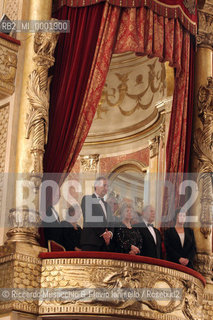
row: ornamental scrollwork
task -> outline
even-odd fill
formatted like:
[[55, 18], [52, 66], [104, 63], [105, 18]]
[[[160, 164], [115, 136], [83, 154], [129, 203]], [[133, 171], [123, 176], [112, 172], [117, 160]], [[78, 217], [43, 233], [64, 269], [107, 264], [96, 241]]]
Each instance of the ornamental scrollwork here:
[[213, 166], [213, 78], [209, 76], [207, 86], [200, 86], [198, 93], [198, 115], [202, 123], [203, 129], [199, 128], [195, 131], [194, 138], [194, 151], [196, 156], [199, 161], [200, 165], [198, 180], [199, 188], [201, 192], [201, 211], [200, 218], [201, 226], [200, 230], [206, 239], [211, 234], [212, 224], [212, 218], [213, 196], [213, 182], [212, 178]]
[[196, 39], [198, 45], [204, 45], [212, 48], [213, 46], [213, 19], [212, 10], [213, 8], [212, 3], [208, 2], [205, 2], [205, 4], [201, 5], [201, 9], [198, 8], [198, 33]]
[[13, 94], [13, 93], [15, 89], [15, 80], [17, 65], [17, 58], [18, 44], [12, 44], [8, 41], [4, 39], [1, 38], [0, 41], [0, 90], [1, 98]]
[[[167, 273], [165, 268], [162, 269], [157, 266], [153, 266], [143, 264], [139, 266], [128, 262], [118, 261], [90, 259], [80, 259], [76, 262], [73, 258], [68, 261], [61, 259], [61, 263], [59, 260], [50, 264], [48, 260], [43, 266], [42, 271], [41, 284], [42, 288], [56, 288], [58, 287], [67, 289], [78, 293], [78, 295], [74, 295], [72, 299], [65, 299], [61, 301], [41, 301], [40, 306], [41, 310], [58, 306], [67, 310], [77, 310], [80, 308], [85, 308], [93, 313], [95, 309], [100, 312], [107, 308], [115, 310], [120, 314], [124, 315], [130, 311], [142, 316], [144, 307], [151, 312], [155, 313], [157, 319], [159, 315], [168, 315], [175, 311], [182, 312], [184, 318], [189, 319], [198, 320], [196, 313], [199, 314], [202, 303], [202, 284], [196, 279], [189, 275], [182, 277], [180, 273], [172, 269], [172, 274]], [[159, 293], [163, 294], [166, 288], [169, 295], [165, 296], [166, 304], [162, 304], [160, 300], [165, 300], [158, 296], [149, 296], [150, 292], [155, 293], [155, 289], [159, 289]], [[194, 305], [192, 307], [191, 300], [192, 296]]]
[[[17, 63], [17, 57], [16, 53], [6, 50], [2, 47], [0, 49], [0, 63], [1, 67], [0, 78], [2, 81], [10, 83], [12, 86], [14, 83], [16, 73]], [[3, 67], [3, 71], [2, 69]]]
[[[165, 68], [164, 64], [161, 64], [161, 70], [156, 71], [156, 64], [157, 60], [156, 58], [152, 64], [148, 64], [149, 71], [148, 72], [148, 79], [146, 88], [139, 93], [129, 92], [129, 88], [128, 84], [130, 72], [124, 73], [114, 73], [119, 82], [118, 86], [116, 87], [109, 88], [107, 82], [105, 83], [101, 98], [99, 102], [96, 114], [96, 119], [102, 119], [102, 114], [108, 112], [112, 108], [118, 108], [120, 112], [123, 116], [130, 116], [138, 110], [146, 110], [150, 107], [152, 103], [154, 98], [154, 94], [159, 91], [164, 94], [166, 86], [166, 77]], [[127, 97], [134, 101], [134, 105], [130, 110], [125, 110], [122, 106], [123, 102], [126, 97]], [[135, 78], [135, 87], [139, 87], [144, 84], [143, 74], [138, 74]], [[142, 100], [149, 90], [150, 93], [148, 102], [143, 102]]]
[[29, 113], [27, 114], [26, 125], [26, 138], [28, 139], [32, 136], [31, 152], [33, 159], [33, 169], [31, 173], [34, 177], [42, 175], [43, 169], [42, 161], [43, 163], [44, 146], [47, 142], [48, 128], [49, 95], [49, 89], [51, 78], [48, 78], [48, 69], [54, 64], [55, 60], [53, 56], [59, 34], [58, 32], [42, 32], [40, 31], [35, 34], [34, 41], [34, 49], [35, 55], [33, 59], [36, 64], [36, 68], [29, 76], [27, 88], [27, 94], [30, 105]]
[[186, 319], [193, 320], [198, 320], [202, 319], [202, 309], [203, 295], [201, 291], [197, 288], [193, 282], [186, 280], [182, 280], [184, 291], [185, 291], [184, 298], [183, 310], [182, 311]]
[[208, 283], [212, 284], [213, 282], [212, 276], [213, 264], [213, 255], [205, 254], [199, 254], [199, 252], [196, 256], [195, 265], [195, 269], [204, 276], [207, 282]]
[[90, 155], [80, 156], [81, 165], [83, 170], [83, 172], [97, 172], [99, 161], [99, 154], [92, 154], [94, 155]]
[[160, 136], [156, 136], [150, 141], [149, 146], [150, 154], [150, 158], [152, 158], [158, 155], [159, 154], [159, 150]]

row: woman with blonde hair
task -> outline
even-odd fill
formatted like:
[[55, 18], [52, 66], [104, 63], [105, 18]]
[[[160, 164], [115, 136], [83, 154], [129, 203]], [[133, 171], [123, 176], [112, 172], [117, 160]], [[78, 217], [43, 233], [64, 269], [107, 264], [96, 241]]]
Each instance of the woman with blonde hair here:
[[121, 208], [120, 211], [121, 221], [119, 226], [116, 230], [114, 237], [116, 251], [121, 253], [125, 253], [133, 255], [140, 255], [142, 252], [142, 239], [140, 233], [137, 229], [132, 227], [131, 222], [131, 221], [133, 217], [133, 212], [134, 212], [133, 208], [130, 204], [126, 203], [124, 203]]

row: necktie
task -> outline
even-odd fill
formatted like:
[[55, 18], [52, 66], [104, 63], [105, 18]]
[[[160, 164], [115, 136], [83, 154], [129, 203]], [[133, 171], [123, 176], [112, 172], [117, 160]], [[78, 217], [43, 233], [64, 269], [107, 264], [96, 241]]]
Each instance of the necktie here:
[[104, 202], [104, 198], [99, 198], [99, 201], [100, 199], [103, 203]]
[[147, 226], [149, 226], [153, 227], [153, 224], [152, 223], [148, 223]]

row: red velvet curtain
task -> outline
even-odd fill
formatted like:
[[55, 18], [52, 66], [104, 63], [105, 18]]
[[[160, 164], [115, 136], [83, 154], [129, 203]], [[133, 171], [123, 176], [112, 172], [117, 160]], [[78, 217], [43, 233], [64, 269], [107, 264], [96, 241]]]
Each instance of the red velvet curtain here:
[[[100, 26], [104, 8], [104, 3], [89, 7], [81, 8], [71, 8], [66, 6], [62, 7], [54, 16], [60, 20], [70, 20], [70, 33], [62, 33], [60, 35], [55, 54], [56, 59], [54, 67], [52, 71], [53, 77], [51, 88], [49, 118], [49, 125], [48, 144], [46, 145], [44, 157], [44, 175], [43, 179], [54, 179], [58, 182], [62, 183], [65, 176], [61, 174], [53, 177], [47, 173], [63, 173], [68, 159], [71, 153], [70, 149], [74, 144], [78, 122], [82, 112], [82, 105], [93, 61], [94, 54], [96, 49]], [[40, 227], [40, 244], [44, 246], [45, 243], [43, 229]], [[51, 194], [47, 188], [47, 207], [51, 202]], [[68, 166], [76, 160], [78, 153], [76, 155]]]
[[[181, 24], [177, 19], [169, 19], [158, 15], [151, 10], [145, 7], [137, 8], [119, 8], [106, 4], [100, 29], [100, 36], [98, 39], [94, 62], [88, 84], [83, 103], [82, 112], [75, 141], [71, 149], [72, 151], [66, 165], [68, 169], [79, 152], [88, 132], [98, 104], [106, 78], [112, 53], [120, 53], [130, 51], [151, 57], [159, 57], [160, 61], [169, 61], [171, 66], [175, 67], [175, 86], [168, 144], [167, 149], [167, 172], [176, 174], [167, 175], [168, 180], [176, 186], [181, 182], [183, 172], [184, 172], [186, 152], [187, 149], [186, 142], [190, 134], [190, 125], [187, 133], [187, 121], [192, 112], [188, 108], [188, 99], [192, 100], [192, 92], [189, 96], [190, 46], [190, 33]], [[168, 204], [167, 197], [165, 197], [163, 214], [167, 215], [168, 211]]]
[[[102, 35], [101, 39], [98, 43], [99, 52], [97, 57], [92, 79], [89, 86], [85, 103], [86, 108], [83, 109], [88, 111], [88, 104], [93, 111], [89, 110], [91, 119], [99, 101], [108, 70], [112, 52], [119, 53], [129, 51], [135, 52], [152, 57], [159, 57], [160, 61], [169, 61], [171, 66], [176, 69], [175, 84], [170, 132], [170, 139], [168, 144], [167, 153], [168, 159], [167, 168], [168, 172], [183, 172], [186, 146], [186, 137], [188, 105], [189, 73], [190, 41], [190, 34], [180, 23], [177, 19], [170, 19], [159, 16], [151, 10], [146, 7], [126, 9], [106, 5], [106, 9], [107, 14], [103, 16], [102, 25], [104, 25], [105, 31]], [[87, 117], [85, 115], [85, 122]]]
[[46, 147], [44, 158], [44, 172], [63, 172], [68, 158], [70, 154], [70, 149], [75, 139], [78, 121], [82, 111], [82, 104], [96, 48], [99, 31], [104, 8], [104, 2], [100, 4], [88, 7], [80, 8], [72, 8], [65, 6], [60, 9], [54, 16], [58, 19], [70, 21], [70, 33], [63, 33], [60, 35], [55, 55], [56, 59], [53, 73], [54, 75], [51, 87], [51, 96], [49, 116], [49, 128], [48, 143]]
[[70, 170], [74, 164], [77, 157], [81, 149], [86, 138], [93, 120], [106, 78], [107, 75], [115, 41], [116, 41], [116, 36], [117, 28], [119, 24], [119, 20], [121, 9], [117, 7], [111, 6], [106, 3], [103, 14], [96, 49], [91, 70], [90, 75], [84, 97], [81, 116], [78, 121], [77, 126], [76, 136], [75, 140], [71, 146], [70, 154], [65, 167], [66, 172]]
[[103, 2], [107, 2], [113, 6], [117, 6], [121, 8], [128, 8], [145, 7], [151, 10], [161, 16], [168, 18], [178, 19], [185, 28], [193, 34], [196, 35], [197, 25], [197, 5], [196, 1], [171, 0], [122, 0], [124, 1], [118, 0], [54, 0], [53, 3], [53, 10], [56, 11], [63, 6], [76, 7], [81, 7], [90, 6], [99, 3]]
[[160, 61], [169, 61], [171, 66], [176, 67], [175, 88], [173, 103], [172, 116], [167, 153], [167, 172], [183, 172], [186, 146], [186, 131], [189, 78], [189, 62], [190, 34], [180, 23], [178, 19], [169, 19], [158, 15], [152, 10], [146, 7], [136, 8], [121, 8], [101, 3], [97, 5], [81, 8], [62, 7], [56, 15], [58, 19], [69, 19], [71, 23], [71, 30], [69, 34], [61, 34], [56, 52], [56, 61], [54, 71], [54, 75], [51, 92], [49, 136], [44, 159], [44, 172], [68, 172], [72, 167], [79, 153], [91, 125], [107, 74], [112, 53], [131, 51], [152, 57], [159, 57]]
[[[45, 154], [44, 165], [45, 172], [68, 172], [72, 167], [79, 153], [90, 128], [102, 91], [108, 71], [112, 53], [131, 51], [151, 57], [157, 57], [162, 61], [169, 61], [171, 66], [175, 67], [175, 87], [173, 101], [172, 113], [167, 150], [167, 172], [183, 172], [185, 166], [187, 130], [187, 123], [190, 112], [188, 101], [193, 99], [188, 93], [189, 89], [190, 51], [190, 34], [176, 18], [168, 18], [159, 15], [147, 7], [133, 8], [122, 8], [102, 3], [94, 6], [82, 8], [69, 8], [64, 6], [56, 16], [60, 19], [69, 19], [71, 23], [71, 34], [61, 34], [56, 53], [56, 61], [51, 92], [50, 121], [49, 139]], [[171, 181], [176, 184], [176, 176], [172, 176]], [[165, 204], [165, 213], [167, 214], [167, 204]]]
[[186, 146], [185, 154], [184, 167], [184, 172], [186, 173], [188, 172], [190, 163], [189, 164], [190, 158], [191, 145], [192, 131], [193, 109], [194, 109], [194, 78], [195, 58], [195, 40], [193, 36], [191, 34], [190, 59], [190, 64], [189, 68], [190, 72], [189, 77], [189, 81], [188, 100], [188, 106], [187, 123], [187, 127]]

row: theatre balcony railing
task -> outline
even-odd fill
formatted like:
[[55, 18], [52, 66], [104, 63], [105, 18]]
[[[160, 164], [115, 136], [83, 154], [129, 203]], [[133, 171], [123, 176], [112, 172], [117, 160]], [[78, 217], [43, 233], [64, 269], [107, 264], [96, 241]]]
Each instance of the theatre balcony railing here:
[[13, 94], [15, 89], [15, 81], [17, 66], [17, 59], [18, 49], [20, 45], [20, 41], [13, 38], [6, 34], [0, 32], [0, 99], [3, 99]]
[[[50, 298], [40, 299], [38, 307], [38, 313], [42, 319], [49, 319], [50, 315], [66, 315], [70, 319], [75, 319], [75, 315], [82, 318], [88, 318], [92, 316], [96, 319], [103, 316], [110, 319], [128, 318], [137, 319], [148, 319], [177, 320], [186, 319], [195, 320], [202, 319], [202, 303], [205, 280], [202, 275], [191, 269], [168, 261], [139, 256], [134, 256], [125, 254], [98, 252], [42, 252], [39, 256], [42, 261], [41, 266], [41, 279], [40, 286], [44, 292], [49, 290]], [[51, 298], [51, 294], [56, 295]]]
[[[15, 313], [19, 315], [29, 314], [29, 320], [76, 319], [139, 319], [144, 320], [148, 319], [169, 320], [201, 320], [208, 319], [202, 314], [205, 279], [200, 273], [183, 266], [163, 260], [125, 254], [101, 252], [38, 252], [37, 256], [30, 255], [26, 245], [21, 243], [10, 243], [0, 251], [0, 319], [5, 314]], [[21, 316], [16, 320], [23, 320], [25, 316]]]

